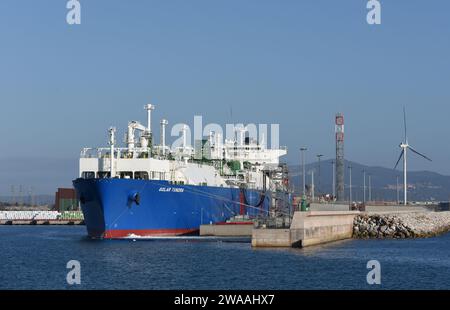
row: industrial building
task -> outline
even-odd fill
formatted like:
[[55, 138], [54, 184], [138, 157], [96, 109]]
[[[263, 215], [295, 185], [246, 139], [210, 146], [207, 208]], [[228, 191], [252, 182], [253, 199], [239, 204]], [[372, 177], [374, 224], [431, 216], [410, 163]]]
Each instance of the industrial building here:
[[80, 210], [79, 205], [76, 194], [75, 189], [71, 188], [58, 188], [58, 190], [55, 194], [55, 209], [53, 209], [60, 212], [69, 211], [76, 211]]

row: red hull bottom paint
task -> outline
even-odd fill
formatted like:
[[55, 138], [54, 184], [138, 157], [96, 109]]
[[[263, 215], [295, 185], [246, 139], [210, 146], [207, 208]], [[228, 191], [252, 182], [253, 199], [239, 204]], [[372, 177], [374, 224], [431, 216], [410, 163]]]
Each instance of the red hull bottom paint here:
[[108, 239], [113, 239], [124, 238], [128, 237], [132, 235], [143, 237], [150, 237], [148, 236], [155, 237], [178, 236], [198, 234], [199, 230], [197, 229], [159, 229], [161, 230], [155, 229], [151, 229], [149, 230], [109, 230], [105, 232], [103, 238]]

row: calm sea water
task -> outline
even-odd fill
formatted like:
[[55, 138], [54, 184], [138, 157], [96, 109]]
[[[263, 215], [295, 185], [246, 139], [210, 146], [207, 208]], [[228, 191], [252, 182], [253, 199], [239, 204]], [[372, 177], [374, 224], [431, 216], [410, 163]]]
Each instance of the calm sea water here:
[[[86, 239], [85, 227], [15, 226], [0, 226], [0, 289], [74, 289], [66, 283], [66, 263], [70, 260], [78, 260], [81, 264], [81, 284], [77, 289], [291, 289], [450, 289], [450, 234], [430, 239], [412, 240], [351, 240], [305, 249], [252, 249], [248, 242], [227, 242], [215, 240], [145, 240], [95, 241]], [[377, 287], [369, 286], [366, 281], [366, 263], [374, 259], [381, 263], [382, 285]]]

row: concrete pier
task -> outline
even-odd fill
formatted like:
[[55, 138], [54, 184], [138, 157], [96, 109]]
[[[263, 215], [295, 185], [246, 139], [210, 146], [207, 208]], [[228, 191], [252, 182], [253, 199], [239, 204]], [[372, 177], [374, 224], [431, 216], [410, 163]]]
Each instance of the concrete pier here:
[[207, 236], [230, 237], [251, 237], [253, 228], [255, 223], [238, 223], [226, 224], [222, 224], [200, 225], [200, 236]]
[[291, 239], [291, 235], [290, 229], [253, 229], [252, 234], [252, 247], [292, 247]]
[[360, 213], [356, 211], [312, 211], [310, 212], [295, 212], [290, 230], [291, 243], [293, 247], [303, 247], [352, 238], [354, 217]]
[[325, 243], [340, 240], [352, 238], [353, 230], [353, 226], [354, 218], [361, 212], [355, 211], [311, 211], [307, 212], [295, 212], [290, 229], [254, 229], [252, 232], [252, 247], [303, 247]]

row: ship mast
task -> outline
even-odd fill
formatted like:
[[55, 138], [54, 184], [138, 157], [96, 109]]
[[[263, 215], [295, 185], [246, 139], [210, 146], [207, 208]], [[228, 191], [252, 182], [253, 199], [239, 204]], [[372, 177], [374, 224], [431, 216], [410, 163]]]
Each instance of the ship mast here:
[[110, 142], [109, 140], [110, 148], [110, 177], [113, 178], [115, 177], [114, 163], [115, 155], [114, 157], [115, 149], [115, 136], [116, 128], [114, 127], [110, 127], [109, 131], [110, 137]]

